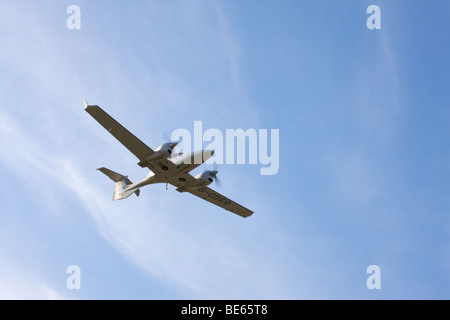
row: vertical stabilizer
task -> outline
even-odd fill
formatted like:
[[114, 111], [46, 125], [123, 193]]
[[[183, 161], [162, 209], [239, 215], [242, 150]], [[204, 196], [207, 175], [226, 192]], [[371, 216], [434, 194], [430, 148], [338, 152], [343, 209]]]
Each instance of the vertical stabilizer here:
[[141, 190], [137, 189], [128, 190], [133, 186], [133, 183], [129, 180], [127, 176], [122, 175], [106, 168], [102, 167], [102, 168], [97, 169], [106, 175], [115, 182], [115, 185], [113, 197], [113, 201], [127, 198], [134, 193], [139, 196]]

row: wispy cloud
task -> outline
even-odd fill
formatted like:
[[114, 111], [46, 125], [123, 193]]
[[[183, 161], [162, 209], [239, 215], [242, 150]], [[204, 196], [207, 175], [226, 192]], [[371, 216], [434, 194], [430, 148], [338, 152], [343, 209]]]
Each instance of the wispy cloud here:
[[[9, 140], [2, 140], [0, 147], [0, 158], [4, 165], [16, 172], [17, 176], [35, 189], [35, 196], [41, 198], [46, 205], [59, 200], [61, 189], [66, 190], [78, 199], [80, 204], [90, 213], [104, 238], [127, 258], [151, 274], [177, 286], [179, 291], [198, 298], [251, 297], [259, 296], [267, 298], [285, 294], [281, 275], [274, 274], [275, 265], [266, 262], [266, 258], [272, 249], [266, 250], [249, 245], [245, 234], [235, 235], [231, 239], [229, 233], [237, 221], [231, 217], [226, 228], [229, 232], [219, 232], [212, 230], [213, 226], [203, 221], [205, 217], [195, 214], [191, 209], [179, 210], [180, 195], [164, 191], [144, 190], [145, 195], [137, 201], [113, 202], [104, 196], [114, 189], [112, 184], [89, 181], [83, 173], [87, 169], [73, 161], [70, 157], [63, 157], [48, 148], [35, 146], [39, 144], [15, 124], [13, 119], [1, 114], [0, 119], [1, 126], [0, 134], [10, 136]], [[210, 222], [218, 220], [205, 219]], [[194, 219], [200, 220], [193, 224]], [[99, 181], [104, 178], [99, 175]], [[263, 282], [259, 279], [269, 279]], [[105, 192], [104, 187], [110, 188]], [[273, 287], [279, 288], [274, 292]], [[239, 223], [244, 223], [240, 218]]]
[[9, 257], [2, 255], [2, 260], [0, 263], [0, 300], [24, 300], [58, 300], [67, 299], [70, 295], [65, 295], [53, 286], [52, 281], [46, 284], [46, 280], [42, 279], [36, 270], [31, 270], [30, 266], [24, 266], [17, 263], [17, 261], [9, 260]]
[[[151, 186], [144, 190], [140, 198], [119, 202], [111, 202], [113, 184], [95, 171], [94, 163], [107, 160], [110, 164], [123, 166], [131, 157], [125, 157], [126, 151], [92, 121], [82, 108], [83, 92], [94, 92], [99, 104], [103, 101], [100, 96], [121, 99], [141, 86], [131, 78], [114, 58], [100, 60], [95, 56], [106, 51], [88, 39], [89, 45], [78, 39], [65, 39], [57, 46], [50, 40], [61, 36], [62, 31], [52, 32], [53, 25], [39, 24], [41, 28], [25, 31], [30, 25], [22, 25], [20, 31], [3, 36], [4, 43], [17, 44], [2, 64], [10, 75], [30, 79], [20, 90], [29, 92], [20, 99], [3, 87], [5, 105], [14, 106], [0, 111], [0, 135], [9, 138], [0, 140], [0, 159], [3, 170], [9, 170], [17, 179], [15, 183], [31, 188], [33, 201], [48, 210], [48, 215], [54, 215], [54, 224], [85, 211], [91, 216], [103, 238], [128, 261], [168, 284], [183, 297], [208, 298], [266, 298], [285, 297], [292, 290], [281, 270], [277, 249], [265, 233], [252, 227], [253, 240], [249, 241], [246, 222], [238, 217], [215, 214], [216, 210], [197, 212], [200, 199], [191, 199], [172, 191], [168, 192]], [[217, 9], [220, 16], [221, 31], [231, 75], [237, 88], [242, 86], [236, 49], [228, 30], [225, 16]], [[37, 283], [36, 296], [55, 298], [65, 297], [48, 285]], [[83, 56], [63, 54], [75, 46], [71, 41], [75, 41], [87, 61], [79, 68]], [[166, 96], [177, 96], [181, 88], [166, 89]], [[29, 20], [19, 8], [15, 13], [31, 24], [38, 21]], [[27, 67], [18, 74], [14, 67], [22, 65], [25, 60]], [[99, 152], [99, 145], [112, 150], [108, 155]], [[77, 206], [69, 208], [64, 202], [69, 198]], [[26, 296], [18, 285], [17, 297]], [[47, 239], [42, 239], [42, 245], [54, 245]], [[16, 38], [17, 34], [28, 34], [27, 39]], [[128, 171], [143, 173], [133, 165]], [[178, 82], [176, 75], [170, 75], [173, 84]], [[145, 95], [134, 99], [145, 103]], [[196, 99], [185, 93], [192, 102]], [[35, 51], [26, 50], [35, 45]], [[189, 204], [182, 209], [180, 203]], [[116, 94], [119, 86], [122, 93]], [[83, 127], [88, 122], [92, 127]], [[42, 264], [53, 262], [43, 260]], [[134, 112], [142, 112], [142, 107]]]

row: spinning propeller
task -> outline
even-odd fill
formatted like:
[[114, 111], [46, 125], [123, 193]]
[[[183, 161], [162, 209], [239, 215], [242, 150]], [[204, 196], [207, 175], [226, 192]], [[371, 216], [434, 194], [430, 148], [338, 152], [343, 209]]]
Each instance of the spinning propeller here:
[[177, 145], [181, 143], [182, 141], [183, 140], [175, 141], [171, 141], [171, 140], [167, 132], [165, 132], [164, 131], [163, 136], [164, 141], [168, 141], [165, 143], [170, 143], [172, 149]]
[[218, 177], [217, 175], [218, 173], [218, 167], [216, 162], [214, 162], [213, 165], [213, 169], [214, 170], [210, 171], [210, 174], [216, 184], [217, 187], [221, 187], [222, 186], [222, 182], [221, 181]]

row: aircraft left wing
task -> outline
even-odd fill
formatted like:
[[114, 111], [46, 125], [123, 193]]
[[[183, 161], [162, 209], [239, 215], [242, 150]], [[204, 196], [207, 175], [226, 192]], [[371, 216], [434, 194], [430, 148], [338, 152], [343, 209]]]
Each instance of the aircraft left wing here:
[[154, 151], [139, 139], [130, 132], [118, 122], [97, 105], [88, 105], [86, 101], [84, 101], [85, 109], [86, 111], [109, 132], [131, 152], [140, 160], [142, 160], [152, 155]]
[[186, 189], [186, 191], [198, 197], [203, 199], [224, 209], [245, 218], [251, 216], [254, 212], [233, 201], [217, 192], [207, 187], [201, 187], [194, 189]]

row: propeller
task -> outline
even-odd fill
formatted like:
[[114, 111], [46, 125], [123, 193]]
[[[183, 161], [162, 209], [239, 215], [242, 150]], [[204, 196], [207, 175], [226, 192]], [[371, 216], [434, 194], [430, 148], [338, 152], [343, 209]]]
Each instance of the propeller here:
[[164, 132], [163, 135], [163, 137], [164, 141], [168, 141], [165, 143], [169, 143], [170, 144], [170, 148], [173, 150], [176, 146], [180, 144], [182, 142], [181, 138], [179, 141], [171, 141], [171, 140], [168, 134], [166, 133], [168, 132]]
[[217, 175], [218, 171], [216, 170], [210, 172], [210, 175], [213, 179], [216, 184], [217, 187], [221, 187], [222, 186], [222, 182], [221, 181], [218, 177]]
[[162, 137], [164, 141], [170, 141], [170, 138], [167, 132], [164, 132], [163, 135], [163, 137]]
[[163, 136], [164, 141], [167, 141], [167, 143], [170, 143], [175, 145], [181, 143], [182, 140], [176, 141], [171, 141], [171, 139], [167, 132], [165, 132], [164, 131]]

